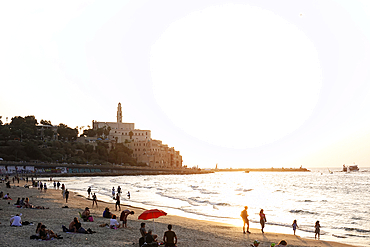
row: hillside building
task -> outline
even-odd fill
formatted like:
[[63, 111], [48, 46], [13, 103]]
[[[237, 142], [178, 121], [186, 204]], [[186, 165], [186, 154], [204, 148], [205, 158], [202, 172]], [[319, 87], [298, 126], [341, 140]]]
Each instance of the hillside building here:
[[153, 168], [182, 168], [182, 157], [179, 151], [176, 151], [174, 148], [164, 144], [159, 140], [153, 140], [151, 137], [151, 130], [145, 130], [135, 129], [135, 123], [122, 123], [122, 112], [121, 103], [119, 103], [117, 109], [117, 122], [98, 122], [94, 120], [92, 124], [94, 130], [101, 128], [105, 128], [110, 130], [107, 139], [113, 142], [122, 143], [133, 151], [133, 156], [138, 162], [142, 162]]

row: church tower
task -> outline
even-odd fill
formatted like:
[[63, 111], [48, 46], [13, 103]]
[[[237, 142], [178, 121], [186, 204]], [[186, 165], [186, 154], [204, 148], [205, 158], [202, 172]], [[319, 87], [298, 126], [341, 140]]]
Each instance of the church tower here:
[[117, 123], [122, 123], [122, 112], [121, 103], [118, 104], [117, 113]]

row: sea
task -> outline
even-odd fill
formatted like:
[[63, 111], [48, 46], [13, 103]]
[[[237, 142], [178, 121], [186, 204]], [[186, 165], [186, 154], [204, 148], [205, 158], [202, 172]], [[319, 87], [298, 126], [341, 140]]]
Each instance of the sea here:
[[[360, 171], [347, 173], [337, 169], [327, 169], [321, 168], [313, 169], [309, 172], [219, 172], [207, 174], [181, 175], [151, 175], [129, 176], [89, 177], [67, 177], [57, 178], [60, 182], [65, 184], [66, 188], [83, 196], [87, 197], [87, 188], [92, 187], [92, 193], [96, 193], [98, 200], [114, 203], [112, 195], [112, 187], [116, 190], [119, 185], [122, 189], [121, 205], [133, 206], [148, 209], [158, 208], [170, 214], [191, 218], [230, 224], [242, 227], [240, 213], [247, 205], [250, 222], [250, 227], [260, 229], [259, 218], [260, 209], [264, 209], [267, 220], [264, 232], [275, 232], [293, 234], [292, 226], [293, 220], [297, 220], [299, 228], [296, 233], [299, 237], [314, 238], [314, 226], [316, 221], [320, 221], [321, 229], [321, 239], [362, 246], [370, 246], [370, 168], [360, 168]], [[130, 191], [130, 199], [126, 196]], [[48, 187], [53, 188], [51, 182]]]

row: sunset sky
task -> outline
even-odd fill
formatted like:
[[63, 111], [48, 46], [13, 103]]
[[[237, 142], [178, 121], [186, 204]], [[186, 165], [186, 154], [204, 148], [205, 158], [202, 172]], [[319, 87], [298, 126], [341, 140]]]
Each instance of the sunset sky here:
[[338, 167], [355, 162], [361, 167], [370, 166], [370, 1], [222, 1], [201, 0], [169, 1], [2, 1], [0, 5], [1, 38], [0, 43], [0, 113], [3, 122], [10, 122], [11, 117], [33, 115], [39, 120], [49, 120], [54, 124], [64, 123], [71, 127], [92, 125], [92, 121], [115, 121], [118, 102], [122, 103], [123, 121], [135, 123], [137, 129], [151, 129], [153, 139], [158, 139], [180, 151], [186, 166], [213, 167], [218, 163], [220, 167]]

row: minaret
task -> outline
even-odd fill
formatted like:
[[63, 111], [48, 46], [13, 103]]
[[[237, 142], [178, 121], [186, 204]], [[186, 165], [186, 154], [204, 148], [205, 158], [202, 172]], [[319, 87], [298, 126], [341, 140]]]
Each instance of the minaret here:
[[122, 123], [122, 112], [121, 103], [118, 104], [117, 113], [117, 123]]

